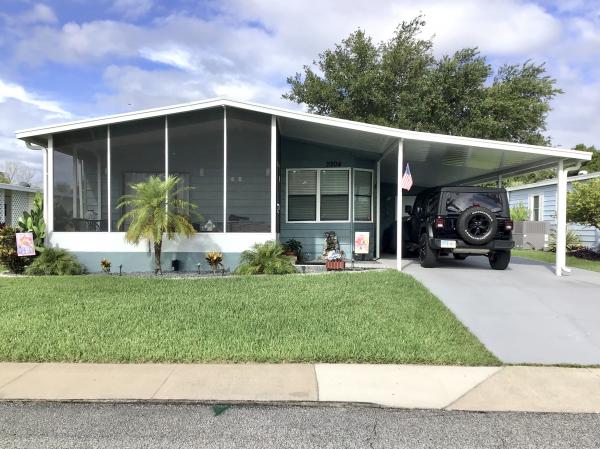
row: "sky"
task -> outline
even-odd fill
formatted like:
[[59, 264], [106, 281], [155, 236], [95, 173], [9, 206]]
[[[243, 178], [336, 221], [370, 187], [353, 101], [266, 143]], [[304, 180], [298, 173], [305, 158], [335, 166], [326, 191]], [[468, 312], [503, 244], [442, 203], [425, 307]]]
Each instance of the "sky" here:
[[281, 95], [287, 91], [286, 79], [357, 28], [363, 29], [377, 41], [389, 39], [399, 23], [422, 13], [427, 21], [422, 37], [433, 38], [435, 55], [451, 54], [460, 48], [477, 46], [493, 66], [530, 60], [536, 63], [545, 63], [549, 74], [565, 92], [553, 101], [547, 131], [554, 145], [571, 147], [578, 143], [600, 146], [600, 0], [367, 0], [262, 0], [57, 0], [42, 2], [23, 0], [0, 0], [0, 172], [4, 160], [20, 161], [37, 170], [41, 179], [41, 155], [13, 138], [15, 130], [97, 116], [222, 96], [297, 109], [303, 107], [282, 99]]

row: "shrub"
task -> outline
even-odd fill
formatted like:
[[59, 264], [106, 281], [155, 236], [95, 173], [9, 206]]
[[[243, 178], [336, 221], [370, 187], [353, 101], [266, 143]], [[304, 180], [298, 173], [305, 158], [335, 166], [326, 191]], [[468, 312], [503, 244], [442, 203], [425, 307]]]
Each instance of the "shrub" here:
[[235, 269], [236, 274], [246, 275], [259, 274], [291, 274], [296, 272], [295, 268], [289, 257], [285, 255], [283, 246], [279, 243], [275, 241], [269, 241], [262, 244], [255, 244], [252, 250], [244, 251], [241, 256], [241, 264]]
[[[570, 252], [570, 251], [574, 251], [579, 249], [583, 246], [577, 234], [571, 230], [568, 230], [566, 237], [566, 250]], [[552, 252], [556, 252], [556, 232], [551, 233], [549, 240], [548, 250]]]
[[20, 229], [2, 224], [0, 224], [0, 264], [13, 273], [18, 274], [23, 273], [26, 267], [33, 261], [33, 257], [27, 257], [29, 256], [22, 257], [18, 256], [16, 246], [16, 233], [21, 231]]
[[578, 258], [588, 260], [599, 260], [600, 262], [600, 252], [594, 250], [590, 248], [586, 248], [584, 247], [571, 252], [570, 251], [570, 255], [571, 255]]
[[108, 259], [104, 258], [102, 260], [101, 258], [100, 264], [102, 271], [106, 273], [110, 273], [111, 267], [112, 266], [110, 261]]
[[290, 239], [283, 244], [284, 252], [287, 254], [289, 254], [297, 256], [301, 253], [302, 249], [302, 243], [299, 241], [294, 239]]
[[34, 244], [37, 252], [42, 252], [44, 249], [44, 240], [46, 236], [46, 226], [43, 217], [43, 200], [42, 196], [39, 192], [35, 195], [33, 208], [28, 212], [24, 212], [22, 216], [18, 221], [18, 227], [28, 232], [32, 232], [34, 237]]
[[527, 221], [529, 218], [529, 212], [528, 210], [523, 203], [520, 203], [516, 206], [511, 208], [510, 211], [510, 216], [513, 221]]
[[28, 275], [81, 275], [84, 271], [83, 266], [78, 262], [75, 256], [62, 249], [56, 248], [46, 248], [45, 251], [38, 256], [25, 271]]
[[219, 252], [211, 251], [206, 254], [205, 259], [208, 263], [210, 266], [214, 274], [218, 268], [223, 266], [222, 261], [223, 263], [223, 254]]

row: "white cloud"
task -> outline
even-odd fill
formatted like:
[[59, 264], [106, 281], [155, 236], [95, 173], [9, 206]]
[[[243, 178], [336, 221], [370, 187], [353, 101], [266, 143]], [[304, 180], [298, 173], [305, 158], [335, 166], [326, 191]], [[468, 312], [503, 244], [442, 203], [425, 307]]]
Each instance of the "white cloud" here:
[[17, 84], [5, 82], [0, 79], [0, 103], [4, 103], [8, 100], [12, 99], [34, 106], [45, 113], [45, 119], [61, 118], [63, 119], [70, 118], [71, 114], [62, 108], [57, 102], [43, 99], [27, 91], [21, 86]]
[[153, 5], [153, 0], [114, 0], [111, 9], [120, 13], [126, 18], [131, 18], [133, 19], [141, 17], [145, 15], [152, 9]]
[[164, 49], [154, 49], [145, 47], [140, 49], [140, 56], [150, 61], [172, 66], [181, 69], [189, 71], [195, 71], [196, 68], [192, 60], [192, 56], [190, 52], [182, 48], [172, 46]]
[[48, 24], [56, 23], [58, 20], [54, 12], [50, 7], [46, 5], [41, 3], [36, 3], [32, 9], [19, 16], [19, 21], [26, 24], [45, 23], [50, 23]]

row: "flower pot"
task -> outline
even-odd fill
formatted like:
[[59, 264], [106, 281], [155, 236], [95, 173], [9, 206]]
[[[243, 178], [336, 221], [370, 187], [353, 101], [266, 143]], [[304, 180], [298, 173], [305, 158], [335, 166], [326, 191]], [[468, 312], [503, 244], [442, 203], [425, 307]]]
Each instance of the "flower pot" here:
[[326, 267], [327, 271], [337, 271], [344, 270], [345, 268], [345, 261], [343, 260], [327, 260], [326, 263]]

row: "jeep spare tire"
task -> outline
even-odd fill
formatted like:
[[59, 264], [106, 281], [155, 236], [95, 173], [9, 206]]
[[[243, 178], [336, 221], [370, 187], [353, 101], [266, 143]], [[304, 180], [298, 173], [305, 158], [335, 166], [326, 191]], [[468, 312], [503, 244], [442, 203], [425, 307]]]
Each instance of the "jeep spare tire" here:
[[465, 242], [475, 245], [483, 245], [493, 240], [497, 230], [497, 223], [495, 214], [490, 209], [479, 206], [474, 206], [467, 209], [460, 214], [457, 222], [456, 231], [462, 237]]

